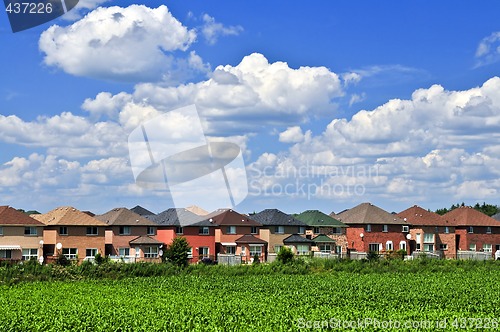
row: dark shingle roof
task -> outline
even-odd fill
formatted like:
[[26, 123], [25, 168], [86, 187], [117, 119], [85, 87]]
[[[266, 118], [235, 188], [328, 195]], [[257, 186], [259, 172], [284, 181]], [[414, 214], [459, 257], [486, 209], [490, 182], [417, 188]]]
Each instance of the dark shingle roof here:
[[238, 244], [267, 244], [267, 242], [252, 235], [246, 234], [248, 235], [244, 235], [236, 240], [235, 242]]
[[156, 214], [146, 209], [141, 206], [138, 205], [134, 207], [129, 210], [141, 216], [155, 215]]
[[163, 243], [149, 236], [140, 236], [134, 239], [129, 242], [130, 245], [159, 245], [163, 244]]
[[297, 234], [293, 234], [283, 240], [284, 245], [285, 244], [300, 243], [313, 243], [313, 241]]
[[453, 225], [458, 226], [487, 226], [500, 227], [500, 223], [496, 220], [486, 215], [481, 212], [476, 210], [471, 207], [464, 206], [454, 209], [442, 216], [442, 217]]
[[412, 225], [431, 226], [447, 226], [450, 224], [446, 220], [436, 213], [428, 211], [416, 205], [415, 205], [397, 214], [398, 216]]
[[305, 223], [277, 209], [266, 209], [251, 216], [252, 219], [266, 226], [308, 226]]
[[0, 206], [0, 225], [21, 225], [40, 226], [44, 226], [44, 224], [36, 219], [32, 218], [26, 214], [13, 208], [9, 206]]
[[203, 217], [205, 221], [210, 221], [211, 219], [213, 223], [218, 226], [262, 226], [262, 224], [245, 215], [239, 213], [231, 209], [219, 209]]
[[109, 225], [122, 226], [156, 226], [156, 223], [153, 222], [126, 208], [115, 208], [101, 215], [94, 216], [95, 218]]
[[492, 218], [498, 221], [500, 221], [500, 213], [498, 213], [494, 215], [493, 214]]
[[315, 243], [335, 243], [336, 241], [327, 236], [323, 234], [320, 234], [311, 240]]
[[308, 210], [294, 216], [295, 218], [305, 223], [310, 226], [317, 227], [349, 227], [337, 219], [333, 218], [318, 210]]
[[404, 225], [409, 225], [409, 223], [405, 221], [396, 215], [390, 213], [370, 203], [362, 203], [353, 208], [352, 208], [337, 215], [337, 218], [344, 223], [349, 225], [354, 224], [381, 224]]
[[214, 223], [210, 223], [207, 219], [205, 223], [204, 221], [205, 217], [197, 215], [183, 208], [170, 208], [162, 212], [157, 215], [151, 216], [147, 216], [147, 220], [148, 219], [159, 225], [170, 226], [180, 226], [184, 227], [191, 226], [215, 226]]

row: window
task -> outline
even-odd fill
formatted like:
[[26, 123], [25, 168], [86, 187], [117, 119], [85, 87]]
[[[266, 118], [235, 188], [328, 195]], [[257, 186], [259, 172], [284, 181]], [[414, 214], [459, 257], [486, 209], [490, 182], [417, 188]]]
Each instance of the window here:
[[68, 235], [68, 228], [65, 226], [61, 226], [59, 229], [59, 235], [63, 235], [64, 236]]
[[436, 226], [434, 232], [435, 233], [439, 233], [439, 228], [440, 227]]
[[279, 253], [280, 251], [283, 247], [282, 245], [275, 245], [274, 247], [274, 251], [275, 253]]
[[135, 257], [138, 258], [140, 257], [140, 247], [135, 247]]
[[87, 236], [92, 235], [90, 236], [98, 235], [98, 228], [94, 226], [90, 227], [87, 227], [86, 230], [86, 234]]
[[183, 234], [183, 227], [179, 226], [176, 226], [176, 234]]
[[188, 252], [188, 258], [191, 258], [189, 259], [193, 258], [193, 248], [191, 247]]
[[407, 232], [405, 233], [409, 232], [409, 226], [405, 225], [403, 225], [402, 228], [402, 232]]
[[235, 255], [236, 253], [236, 246], [226, 246], [226, 254], [228, 254]]
[[255, 226], [251, 226], [251, 234], [257, 234], [258, 232], [258, 228]]
[[227, 229], [227, 234], [236, 234], [236, 226], [228, 226]]
[[338, 227], [337, 226], [334, 230], [334, 234], [342, 234], [342, 228]]
[[384, 224], [383, 227], [383, 232], [388, 232], [388, 225]]
[[0, 236], [3, 236], [3, 228], [4, 227], [0, 226]]
[[319, 234], [320, 232], [320, 228], [318, 227], [314, 227], [313, 230], [314, 235], [315, 234]]
[[157, 258], [158, 256], [158, 251], [159, 251], [157, 246], [149, 246], [144, 248], [144, 257], [147, 258]]
[[23, 249], [22, 252], [22, 260], [26, 260], [37, 259], [38, 257], [38, 249]]
[[130, 256], [130, 248], [119, 248], [119, 256], [122, 257], [126, 257]]
[[449, 234], [449, 228], [447, 225], [445, 228], [445, 233], [448, 234]]
[[469, 226], [468, 229], [468, 233], [472, 233], [470, 234], [474, 233], [473, 227], [471, 226]]
[[152, 226], [148, 226], [147, 229], [147, 235], [155, 235], [156, 233], [156, 227]]
[[416, 250], [421, 250], [421, 235], [420, 233], [416, 233]]
[[280, 234], [284, 234], [284, 226], [276, 226], [275, 229], [275, 233]]
[[386, 244], [386, 249], [387, 251], [391, 250], [392, 252], [393, 248], [393, 242], [391, 241], [387, 241]]
[[367, 224], [366, 227], [366, 232], [371, 232], [372, 230], [371, 224]]
[[492, 244], [483, 244], [483, 250], [484, 252], [488, 252], [491, 253], [492, 251]]
[[488, 226], [486, 232], [487, 234], [491, 234], [492, 232], [491, 227]]
[[205, 227], [207, 226], [203, 227], [200, 227], [199, 230], [199, 235], [209, 235], [209, 227]]
[[10, 250], [0, 250], [0, 259], [11, 259], [12, 253], [12, 251]]
[[372, 252], [376, 252], [378, 253], [380, 249], [380, 244], [378, 243], [370, 243], [369, 246], [369, 251]]
[[99, 251], [95, 248], [87, 248], [86, 251], [86, 257], [90, 258], [94, 258], [98, 252]]
[[425, 233], [424, 236], [424, 243], [434, 243], [434, 234], [430, 233]]
[[331, 245], [329, 244], [321, 244], [317, 247], [319, 247], [320, 252], [327, 253], [331, 252]]
[[448, 244], [442, 243], [439, 245], [439, 249], [442, 250], [448, 250]]
[[25, 227], [24, 234], [25, 235], [32, 236], [36, 236], [37, 234], [37, 228], [35, 227]]
[[472, 251], [476, 251], [476, 244], [470, 244], [469, 246], [469, 250]]
[[209, 247], [199, 247], [199, 254], [201, 257], [202, 258], [209, 258]]
[[78, 252], [77, 248], [63, 248], [62, 250], [62, 254], [68, 259], [75, 259], [77, 258]]
[[335, 248], [336, 251], [334, 252], [338, 253], [342, 253], [342, 247], [337, 245]]
[[424, 251], [427, 252], [433, 252], [434, 250], [434, 244], [424, 243]]
[[246, 247], [245, 246], [241, 246], [241, 255], [246, 256]]
[[130, 226], [120, 226], [119, 231], [119, 235], [130, 235], [131, 231]]
[[259, 246], [250, 245], [250, 257], [252, 257], [252, 258], [256, 255], [258, 255], [260, 257], [262, 254], [262, 248], [263, 247]]
[[309, 253], [309, 246], [304, 244], [298, 244], [297, 247], [297, 254], [300, 255], [308, 255]]
[[298, 234], [304, 234], [305, 232], [305, 227], [303, 226], [299, 226], [298, 229]]
[[400, 241], [399, 248], [401, 250], [406, 250], [406, 242], [404, 241]]

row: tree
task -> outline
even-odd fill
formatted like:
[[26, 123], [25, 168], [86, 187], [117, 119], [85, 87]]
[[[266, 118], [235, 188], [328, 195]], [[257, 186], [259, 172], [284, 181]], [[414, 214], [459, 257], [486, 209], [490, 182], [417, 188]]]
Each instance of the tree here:
[[292, 261], [294, 257], [294, 254], [291, 249], [285, 246], [281, 248], [277, 255], [277, 260], [284, 264], [288, 263]]
[[182, 237], [176, 237], [169, 246], [165, 249], [164, 257], [169, 261], [178, 266], [184, 267], [187, 266], [189, 261], [188, 254], [191, 248], [187, 242], [186, 238]]

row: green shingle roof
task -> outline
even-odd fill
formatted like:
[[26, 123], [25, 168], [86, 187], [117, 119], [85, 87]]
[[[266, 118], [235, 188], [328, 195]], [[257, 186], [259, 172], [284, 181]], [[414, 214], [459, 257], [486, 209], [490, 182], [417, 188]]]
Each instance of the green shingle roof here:
[[339, 227], [343, 228], [348, 226], [340, 221], [327, 215], [319, 210], [308, 210], [294, 216], [295, 218], [305, 223], [310, 226], [317, 227]]
[[320, 234], [311, 240], [316, 243], [335, 243], [336, 241], [327, 236], [323, 234]]

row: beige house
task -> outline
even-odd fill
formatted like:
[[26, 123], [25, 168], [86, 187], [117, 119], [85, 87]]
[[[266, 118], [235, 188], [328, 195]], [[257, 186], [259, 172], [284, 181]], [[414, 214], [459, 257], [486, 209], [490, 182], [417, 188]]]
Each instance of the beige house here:
[[43, 255], [43, 232], [44, 224], [30, 217], [24, 213], [8, 206], [0, 206], [0, 260], [16, 261], [34, 259], [40, 259]]

